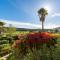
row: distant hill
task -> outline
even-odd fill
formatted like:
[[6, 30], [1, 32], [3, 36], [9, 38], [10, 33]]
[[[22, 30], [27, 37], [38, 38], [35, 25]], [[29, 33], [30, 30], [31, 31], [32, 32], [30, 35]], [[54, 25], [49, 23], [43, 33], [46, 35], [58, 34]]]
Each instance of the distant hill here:
[[39, 31], [41, 29], [34, 29], [22, 28], [16, 28], [17, 31]]
[[[17, 31], [41, 31], [41, 29], [34, 29], [22, 28], [16, 28]], [[53, 29], [43, 29], [46, 31], [51, 31]]]
[[[23, 28], [16, 28], [17, 31], [43, 31], [40, 29], [35, 29]], [[46, 31], [51, 31], [53, 29], [43, 29]], [[8, 28], [10, 27], [6, 27], [4, 28]]]

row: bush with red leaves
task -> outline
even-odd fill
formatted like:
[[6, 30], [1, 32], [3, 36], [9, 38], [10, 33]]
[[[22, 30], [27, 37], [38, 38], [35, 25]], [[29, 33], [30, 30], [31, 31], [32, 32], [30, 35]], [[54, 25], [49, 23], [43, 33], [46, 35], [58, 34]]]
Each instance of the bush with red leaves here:
[[[20, 46], [21, 47], [22, 45], [24, 45], [24, 47], [26, 47], [26, 48], [37, 48], [37, 47], [39, 48], [39, 47], [41, 47], [40, 45], [43, 45], [43, 44], [49, 45], [49, 46], [54, 46], [55, 43], [56, 41], [55, 37], [51, 36], [51, 33], [48, 33], [48, 32], [30, 33], [26, 35], [18, 35], [19, 38], [19, 40], [16, 40], [16, 42], [15, 42], [15, 46], [17, 48], [17, 46]], [[21, 45], [21, 46], [20, 45]]]

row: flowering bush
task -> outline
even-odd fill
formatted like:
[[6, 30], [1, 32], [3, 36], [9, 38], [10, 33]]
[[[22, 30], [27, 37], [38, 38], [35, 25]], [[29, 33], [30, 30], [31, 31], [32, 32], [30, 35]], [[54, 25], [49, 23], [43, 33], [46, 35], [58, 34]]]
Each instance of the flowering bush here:
[[46, 44], [50, 46], [52, 45], [53, 47], [56, 42], [57, 44], [56, 39], [54, 36], [53, 37], [51, 33], [45, 32], [40, 32], [38, 33], [30, 33], [26, 35], [21, 34], [23, 35], [18, 35], [19, 40], [16, 40], [15, 44], [16, 46], [15, 47], [21, 46], [20, 45], [22, 42], [25, 46], [26, 47], [30, 47], [31, 48], [35, 47], [36, 48], [41, 45]]
[[[33, 33], [33, 32], [32, 33], [30, 32], [30, 33], [25, 35], [25, 34], [19, 34], [19, 35], [17, 35], [18, 39], [14, 43], [12, 46], [14, 48], [15, 54], [14, 54], [16, 58], [21, 59], [23, 60], [24, 57], [25, 57], [25, 55], [28, 55], [28, 52], [30, 54], [30, 52], [32, 52], [32, 54], [34, 54], [35, 55], [35, 53], [37, 53], [38, 51], [41, 51], [40, 53], [42, 53], [43, 54], [43, 49], [44, 49], [44, 51], [47, 51], [47, 49], [49, 49], [50, 50], [50, 53], [51, 53], [52, 50], [51, 50], [51, 45], [54, 49], [55, 45], [58, 42], [56, 41], [56, 37], [51, 34], [51, 33], [48, 33], [48, 32], [37, 32], [37, 33]], [[36, 49], [36, 52], [33, 51]], [[52, 54], [49, 55], [52, 56]], [[41, 57], [38, 58], [40, 59]], [[46, 48], [48, 48], [46, 49]], [[31, 51], [29, 52], [29, 51]], [[48, 52], [47, 53], [48, 54]], [[46, 54], [46, 53], [45, 54]], [[36, 55], [37, 56], [37, 55]]]

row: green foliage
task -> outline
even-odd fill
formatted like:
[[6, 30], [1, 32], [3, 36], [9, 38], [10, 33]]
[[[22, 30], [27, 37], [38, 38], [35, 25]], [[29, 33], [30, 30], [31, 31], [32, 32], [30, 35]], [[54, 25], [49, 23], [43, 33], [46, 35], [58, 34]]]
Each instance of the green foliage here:
[[13, 54], [11, 54], [8, 58], [7, 56], [7, 60], [15, 60], [15, 59]]
[[0, 22], [0, 35], [2, 35], [4, 31], [4, 26], [2, 25], [6, 24], [4, 22]]
[[14, 27], [8, 27], [6, 32], [8, 36], [9, 35], [13, 35], [16, 31], [16, 28]]
[[41, 15], [40, 20], [40, 21], [44, 21], [45, 19], [45, 17], [48, 13], [46, 9], [42, 8], [38, 10], [38, 13], [40, 17]]
[[0, 21], [0, 26], [2, 26], [6, 23]]
[[11, 48], [10, 49], [9, 40], [8, 42], [7, 37], [4, 37], [0, 36], [0, 56], [5, 56], [3, 55], [8, 54]]
[[[34, 49], [33, 53], [30, 49], [29, 49], [27, 54], [25, 55], [24, 56], [21, 52], [21, 56], [18, 51], [20, 50], [14, 50], [16, 51], [14, 55], [13, 53], [12, 56], [9, 56], [8, 60], [52, 60], [51, 58], [52, 56], [53, 59], [54, 60], [60, 60], [60, 51], [57, 47], [56, 50], [51, 48], [51, 50], [47, 50], [45, 47], [42, 51], [42, 49], [38, 50]], [[51, 54], [52, 51], [52, 55]], [[17, 55], [17, 53], [18, 53], [18, 54]]]

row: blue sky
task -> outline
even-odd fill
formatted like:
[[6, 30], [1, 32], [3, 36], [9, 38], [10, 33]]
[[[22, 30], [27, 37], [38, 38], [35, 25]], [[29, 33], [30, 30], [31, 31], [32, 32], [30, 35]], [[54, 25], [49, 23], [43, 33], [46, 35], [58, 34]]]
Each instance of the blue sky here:
[[11, 24], [16, 27], [25, 28], [41, 28], [41, 21], [40, 23], [39, 19], [37, 11], [41, 8], [44, 7], [48, 7], [49, 8], [48, 15], [47, 17], [46, 15], [45, 24], [45, 28], [52, 28], [59, 27], [60, 25], [60, 0], [0, 0], [0, 21], [4, 21], [6, 24], [7, 27], [9, 23], [10, 24]]

